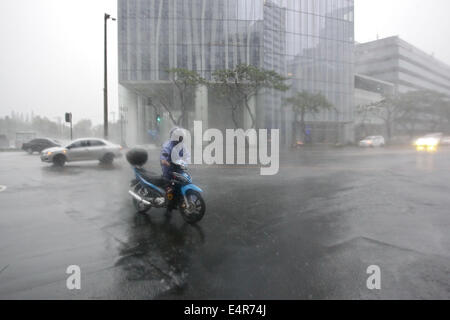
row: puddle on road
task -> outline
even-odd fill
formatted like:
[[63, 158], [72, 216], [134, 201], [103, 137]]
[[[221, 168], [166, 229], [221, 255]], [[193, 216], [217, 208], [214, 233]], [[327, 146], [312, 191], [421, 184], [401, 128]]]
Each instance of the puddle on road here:
[[[130, 283], [148, 281], [152, 287], [151, 292], [155, 292], [159, 295], [174, 291], [182, 290], [187, 283], [188, 276], [188, 272], [191, 262], [191, 258], [194, 253], [205, 241], [205, 237], [201, 226], [193, 226], [183, 223], [168, 220], [168, 219], [160, 221], [147, 215], [137, 214], [132, 222], [128, 231], [128, 237], [119, 253], [120, 257], [117, 261], [115, 265], [121, 272], [122, 279]], [[175, 211], [172, 215], [176, 215]], [[175, 220], [174, 216], [171, 220]]]
[[92, 171], [101, 172], [105, 172], [112, 171], [110, 172], [119, 171], [122, 167], [119, 165], [114, 164], [110, 165], [104, 165], [96, 163], [90, 164], [75, 164], [77, 165], [68, 164], [63, 167], [59, 167], [51, 165], [42, 167], [42, 172], [46, 174], [71, 176], [78, 175], [83, 173]]
[[418, 154], [416, 157], [416, 169], [418, 170], [430, 172], [433, 172], [435, 167], [434, 160], [434, 155], [432, 154]]

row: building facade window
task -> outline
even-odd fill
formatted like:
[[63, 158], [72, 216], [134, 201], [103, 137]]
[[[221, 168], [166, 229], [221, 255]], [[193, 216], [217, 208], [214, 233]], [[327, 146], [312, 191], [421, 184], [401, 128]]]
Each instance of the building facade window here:
[[[290, 78], [293, 91], [307, 90], [322, 93], [335, 105], [335, 110], [326, 112], [308, 120], [327, 122], [351, 122], [353, 113], [353, 98], [354, 0], [348, 0], [138, 0], [118, 0], [119, 33], [119, 83], [130, 86], [138, 82], [166, 81], [168, 77], [166, 70], [170, 68], [184, 68], [196, 71], [208, 80], [215, 70], [234, 67], [238, 64], [249, 64], [275, 71]], [[264, 110], [264, 125], [269, 128], [281, 128], [285, 131], [291, 126], [283, 122], [290, 118], [282, 104], [283, 95], [269, 91], [259, 100]]]

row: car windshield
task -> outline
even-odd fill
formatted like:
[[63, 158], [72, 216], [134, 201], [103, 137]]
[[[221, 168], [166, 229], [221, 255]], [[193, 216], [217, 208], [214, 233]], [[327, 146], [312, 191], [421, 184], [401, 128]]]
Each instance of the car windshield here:
[[73, 142], [66, 146], [66, 148], [78, 148], [86, 145], [86, 142], [84, 141], [77, 141]]
[[94, 147], [99, 146], [105, 146], [105, 143], [103, 141], [97, 140], [91, 140], [89, 141], [90, 145], [90, 146]]

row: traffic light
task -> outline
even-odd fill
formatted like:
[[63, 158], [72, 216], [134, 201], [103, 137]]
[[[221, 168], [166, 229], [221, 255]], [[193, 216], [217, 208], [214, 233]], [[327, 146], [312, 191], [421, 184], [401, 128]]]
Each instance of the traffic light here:
[[72, 122], [72, 113], [65, 113], [65, 119], [66, 123], [70, 123], [70, 138], [72, 141], [73, 137]]
[[159, 114], [156, 116], [156, 120], [157, 124], [160, 124], [162, 120], [161, 116]]

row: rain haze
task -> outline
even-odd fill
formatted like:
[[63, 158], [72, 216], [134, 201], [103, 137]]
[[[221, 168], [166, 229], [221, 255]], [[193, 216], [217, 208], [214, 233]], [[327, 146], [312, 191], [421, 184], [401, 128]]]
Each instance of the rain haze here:
[[[177, 319], [187, 315], [255, 315], [279, 318], [270, 300], [450, 300], [450, 41], [450, 0], [0, 0], [0, 255], [0, 300], [121, 300], [178, 300], [178, 308], [162, 304], [150, 305], [145, 312], [163, 308], [164, 316]], [[108, 95], [104, 95], [104, 26], [108, 31]], [[305, 305], [288, 304], [279, 306], [300, 315]], [[219, 308], [222, 300], [240, 300]], [[241, 302], [255, 299], [254, 308]]]
[[[116, 1], [110, 0], [91, 1], [87, 0], [74, 1], [64, 0], [18, 0], [18, 1], [0, 1], [0, 37], [2, 41], [2, 49], [0, 55], [0, 63], [1, 69], [0, 82], [3, 87], [0, 102], [0, 116], [9, 115], [13, 110], [24, 114], [33, 112], [37, 115], [46, 116], [52, 120], [56, 117], [64, 117], [64, 112], [73, 112], [75, 122], [83, 118], [91, 119], [95, 123], [102, 122], [103, 106], [103, 13], [116, 14]], [[109, 34], [109, 71], [111, 112], [117, 110], [117, 27], [110, 21]]]
[[[64, 0], [22, 0], [0, 2], [0, 33], [2, 41], [2, 49], [0, 53], [0, 84], [3, 89], [0, 98], [0, 116], [9, 115], [13, 110], [20, 113], [34, 113], [51, 118], [63, 116], [64, 112], [74, 112], [74, 121], [89, 117], [95, 123], [101, 123], [103, 118], [103, 14], [107, 12], [114, 16], [117, 9], [117, 0], [78, 1]], [[398, 35], [439, 59], [450, 64], [450, 21], [447, 14], [450, 10], [450, 2], [446, 0], [423, 1], [419, 0], [355, 0], [355, 39], [360, 43], [394, 35]], [[118, 112], [117, 74], [117, 28], [112, 22], [109, 28], [109, 90], [110, 108], [112, 112]]]
[[430, 54], [434, 54], [436, 58], [450, 65], [450, 44], [447, 40], [450, 36], [450, 21], [447, 14], [450, 10], [450, 2], [445, 0], [430, 0], [426, 1], [416, 0], [397, 0], [393, 1], [385, 0], [355, 0], [355, 38], [357, 42], [366, 42], [391, 36], [397, 35], [426, 52]]

